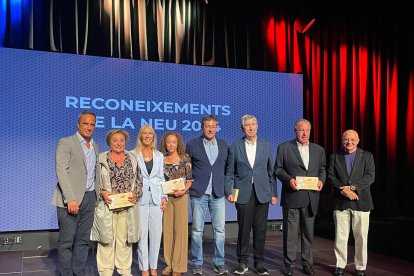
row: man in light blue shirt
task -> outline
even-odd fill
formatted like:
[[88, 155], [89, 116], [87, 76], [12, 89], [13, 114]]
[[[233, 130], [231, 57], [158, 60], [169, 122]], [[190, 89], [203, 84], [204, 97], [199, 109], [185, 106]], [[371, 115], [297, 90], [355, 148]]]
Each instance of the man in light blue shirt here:
[[74, 135], [60, 139], [56, 149], [56, 173], [58, 181], [52, 201], [57, 208], [58, 221], [59, 227], [58, 248], [58, 267], [60, 275], [90, 275], [87, 264], [91, 229], [94, 217], [94, 213], [97, 197], [99, 193], [100, 173], [100, 168], [98, 160], [98, 147], [92, 138], [95, 128], [96, 120], [96, 116], [93, 112], [86, 110], [80, 114], [77, 125], [78, 130]]
[[224, 185], [225, 167], [227, 161], [229, 146], [225, 141], [215, 137], [217, 131], [218, 123], [217, 118], [212, 115], [207, 115], [202, 120], [203, 135], [188, 142], [186, 150], [191, 158], [192, 166], [192, 170], [194, 181], [190, 189], [191, 206], [192, 210], [191, 251], [192, 257], [193, 275], [201, 275], [203, 262], [203, 236], [206, 211], [208, 209], [210, 213], [215, 244], [215, 251], [213, 259], [214, 267], [214, 271], [220, 275], [228, 274], [228, 270], [224, 266], [225, 221], [225, 199], [229, 195], [225, 193]]

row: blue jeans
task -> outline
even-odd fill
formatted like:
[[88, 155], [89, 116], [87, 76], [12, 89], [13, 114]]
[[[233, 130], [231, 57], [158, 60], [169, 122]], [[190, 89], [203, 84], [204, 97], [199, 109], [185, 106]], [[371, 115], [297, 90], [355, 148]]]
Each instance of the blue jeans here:
[[192, 266], [195, 267], [201, 267], [203, 263], [203, 235], [206, 211], [209, 210], [213, 229], [213, 235], [215, 246], [213, 261], [214, 265], [219, 266], [224, 266], [224, 254], [225, 232], [225, 197], [218, 198], [213, 195], [204, 195], [200, 197], [191, 196], [192, 219], [191, 242]]

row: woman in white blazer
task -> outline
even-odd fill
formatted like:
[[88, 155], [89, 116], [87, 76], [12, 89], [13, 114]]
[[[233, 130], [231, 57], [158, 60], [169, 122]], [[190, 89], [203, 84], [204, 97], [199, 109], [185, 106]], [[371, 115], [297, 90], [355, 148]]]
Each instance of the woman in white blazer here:
[[156, 149], [157, 141], [157, 137], [153, 128], [149, 125], [143, 125], [140, 130], [137, 139], [136, 147], [132, 152], [137, 155], [138, 165], [141, 170], [143, 178], [143, 195], [139, 202], [140, 206], [140, 239], [138, 245], [138, 258], [139, 268], [142, 272], [142, 276], [157, 275], [157, 268], [162, 232], [162, 221], [163, 211], [166, 207], [167, 197], [162, 194], [161, 184], [164, 180], [163, 162], [164, 158], [163, 154]]

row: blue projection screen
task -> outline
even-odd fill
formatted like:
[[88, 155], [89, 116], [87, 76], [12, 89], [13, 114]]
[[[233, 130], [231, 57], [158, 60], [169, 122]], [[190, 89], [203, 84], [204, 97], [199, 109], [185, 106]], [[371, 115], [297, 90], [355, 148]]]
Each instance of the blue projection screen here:
[[[1, 168], [0, 216], [0, 232], [15, 231], [57, 229], [56, 209], [50, 202], [56, 183], [54, 156], [57, 142], [62, 137], [75, 134], [78, 114], [85, 109], [92, 109], [97, 115], [97, 126], [94, 137], [102, 151], [108, 150], [105, 140], [106, 133], [113, 128], [122, 128], [129, 132], [132, 138], [127, 145], [127, 149], [134, 149], [139, 126], [150, 123], [155, 129], [159, 140], [166, 131], [175, 130], [183, 136], [185, 142], [201, 135], [201, 119], [206, 113], [218, 116], [220, 129], [217, 135], [231, 144], [243, 135], [240, 129], [240, 119], [245, 114], [256, 115], [259, 124], [258, 135], [272, 142], [274, 158], [279, 143], [292, 138], [294, 121], [302, 116], [303, 78], [301, 74], [293, 74], [232, 69], [97, 57], [14, 49], [0, 48], [0, 66], [2, 141], [6, 155]], [[269, 219], [274, 220], [283, 218], [279, 203], [269, 209]], [[226, 221], [236, 221], [236, 210], [234, 205], [228, 203], [226, 207]], [[280, 195], [280, 182], [277, 189]]]

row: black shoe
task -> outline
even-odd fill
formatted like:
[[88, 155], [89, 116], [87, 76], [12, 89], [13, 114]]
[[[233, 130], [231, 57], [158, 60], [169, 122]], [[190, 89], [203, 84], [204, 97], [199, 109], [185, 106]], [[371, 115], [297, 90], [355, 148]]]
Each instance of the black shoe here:
[[343, 276], [344, 274], [343, 269], [338, 267], [336, 267], [334, 274], [336, 276]]
[[309, 264], [304, 264], [303, 267], [303, 273], [307, 275], [314, 275], [314, 271], [312, 266]]
[[355, 273], [355, 275], [360, 276], [365, 276], [366, 274], [365, 270], [356, 270]]
[[284, 275], [288, 276], [292, 276], [294, 272], [294, 266], [292, 265], [290, 266], [286, 266], [285, 270], [283, 271]]
[[217, 265], [219, 266], [214, 265], [214, 272], [220, 275], [228, 275], [228, 271], [226, 268], [225, 269], [223, 265]]
[[248, 266], [247, 268], [246, 264], [242, 263], [239, 263], [238, 267], [232, 272], [235, 274], [242, 275], [246, 272], [248, 271]]
[[255, 268], [253, 269], [256, 274], [261, 275], [269, 275], [268, 270], [262, 265], [258, 265], [253, 267]]
[[202, 267], [200, 266], [196, 267], [193, 267], [192, 274], [195, 275], [202, 275]]

